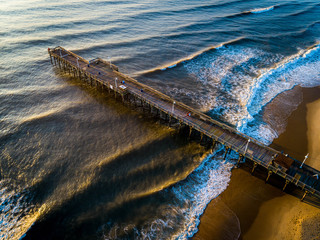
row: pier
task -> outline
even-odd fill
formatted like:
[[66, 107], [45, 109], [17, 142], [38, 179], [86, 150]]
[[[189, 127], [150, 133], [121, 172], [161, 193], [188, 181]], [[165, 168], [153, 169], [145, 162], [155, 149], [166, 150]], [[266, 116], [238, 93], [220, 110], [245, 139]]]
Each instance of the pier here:
[[87, 84], [109, 93], [127, 103], [142, 106], [147, 109], [150, 114], [156, 115], [167, 120], [170, 124], [174, 124], [180, 127], [188, 127], [189, 138], [193, 133], [198, 133], [200, 137], [200, 141], [206, 141], [213, 149], [217, 143], [223, 144], [225, 148], [224, 159], [232, 151], [238, 152], [237, 166], [248, 159], [251, 163], [251, 170], [252, 175], [257, 168], [264, 169], [267, 174], [265, 180], [268, 181], [271, 176], [275, 175], [283, 179], [283, 184], [282, 189], [284, 192], [289, 185], [299, 189], [301, 193], [301, 201], [306, 200], [308, 198], [314, 202], [320, 202], [320, 171], [291, 158], [285, 154], [267, 146], [227, 125], [213, 119], [207, 115], [176, 100], [120, 72], [117, 66], [108, 61], [98, 58], [89, 61], [61, 47], [48, 49], [51, 63], [58, 67], [60, 70], [76, 77]]

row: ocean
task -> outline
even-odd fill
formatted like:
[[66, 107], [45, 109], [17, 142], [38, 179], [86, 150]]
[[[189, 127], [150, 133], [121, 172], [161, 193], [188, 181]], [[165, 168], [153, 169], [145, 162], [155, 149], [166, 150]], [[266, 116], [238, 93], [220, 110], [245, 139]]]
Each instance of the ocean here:
[[[320, 4], [318, 0], [201, 0], [160, 1], [150, 0], [72, 0], [58, 1], [36, 0], [0, 0], [0, 229], [0, 239], [188, 239], [197, 232], [200, 218], [208, 203], [227, 188], [236, 156], [232, 153], [225, 161], [220, 158], [224, 147], [218, 145], [212, 153], [195, 141], [187, 141], [174, 129], [142, 112], [124, 105], [107, 94], [100, 92], [61, 72], [50, 64], [47, 48], [61, 46], [89, 60], [98, 57], [108, 60], [117, 65], [120, 71], [247, 134], [268, 145], [286, 129], [286, 118], [301, 102], [300, 98], [293, 99], [284, 110], [282, 119], [269, 117], [268, 123], [263, 116], [264, 107], [279, 94], [298, 86], [308, 88], [320, 85]], [[233, 235], [240, 236], [239, 221], [229, 231], [237, 231]]]

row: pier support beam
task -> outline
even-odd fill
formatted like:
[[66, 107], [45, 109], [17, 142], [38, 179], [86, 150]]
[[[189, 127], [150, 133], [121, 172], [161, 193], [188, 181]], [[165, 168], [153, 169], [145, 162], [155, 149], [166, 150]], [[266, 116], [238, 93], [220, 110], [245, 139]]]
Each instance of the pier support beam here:
[[106, 86], [106, 87], [109, 94], [110, 94], [110, 85], [108, 85], [108, 82]]
[[136, 98], [133, 94], [133, 99], [132, 97], [133, 101], [133, 106], [136, 107], [137, 107]]
[[178, 133], [179, 132], [181, 131], [182, 123], [179, 119]]
[[61, 62], [59, 58], [58, 61], [59, 69], [63, 68], [61, 66]]
[[52, 60], [51, 51], [50, 53], [50, 48], [48, 48], [48, 52], [50, 57], [51, 64], [53, 64]]
[[266, 184], [272, 174], [273, 173], [270, 169], [268, 172], [268, 175], [265, 181]]
[[255, 161], [252, 169], [251, 174], [252, 176], [254, 172], [254, 171], [258, 164], [257, 164]]
[[284, 186], [282, 190], [283, 191], [284, 191], [290, 181], [286, 179], [285, 185]]
[[152, 107], [150, 103], [151, 102], [147, 102], [147, 108], [148, 112], [152, 113], [151, 112], [151, 107]]
[[190, 139], [192, 132], [193, 129], [190, 125], [189, 130], [189, 134], [188, 139]]
[[304, 194], [300, 200], [302, 202], [305, 198], [308, 193], [308, 191], [305, 191]]
[[243, 155], [239, 154], [239, 156], [236, 166], [237, 167], [241, 166], [240, 165], [240, 163], [244, 157]]
[[224, 160], [226, 159], [228, 152], [229, 154], [230, 148], [228, 147], [226, 147], [223, 159]]

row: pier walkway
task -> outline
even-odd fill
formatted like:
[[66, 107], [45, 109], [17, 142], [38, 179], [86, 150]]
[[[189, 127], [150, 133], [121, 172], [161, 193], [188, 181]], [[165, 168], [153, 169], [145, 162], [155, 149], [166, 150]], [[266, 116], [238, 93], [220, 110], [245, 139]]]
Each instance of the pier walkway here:
[[201, 112], [173, 99], [166, 95], [119, 72], [117, 67], [111, 63], [98, 58], [88, 61], [77, 55], [61, 47], [58, 47], [48, 50], [52, 64], [56, 65], [63, 71], [78, 77], [86, 83], [121, 97], [123, 101], [128, 101], [134, 104], [138, 102], [144, 106], [147, 106], [151, 113], [155, 112], [166, 117], [169, 122], [173, 121], [182, 125], [188, 126], [190, 134], [194, 131], [198, 131], [202, 137], [209, 139], [214, 148], [217, 142], [225, 145], [225, 153], [224, 157], [232, 150], [239, 154], [238, 165], [245, 159], [253, 160], [252, 173], [257, 166], [265, 168], [268, 173], [266, 182], [273, 173], [285, 179], [283, 191], [288, 184], [293, 184], [300, 188], [303, 192], [302, 201], [308, 194], [320, 199], [320, 172], [306, 165], [300, 168], [300, 163], [252, 138], [238, 131], [233, 128], [213, 119]]

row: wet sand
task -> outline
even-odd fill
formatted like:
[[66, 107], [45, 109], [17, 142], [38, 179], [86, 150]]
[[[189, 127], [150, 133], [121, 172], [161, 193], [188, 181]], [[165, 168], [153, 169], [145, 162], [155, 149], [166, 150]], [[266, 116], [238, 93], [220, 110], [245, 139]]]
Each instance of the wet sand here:
[[[269, 184], [265, 184], [264, 180], [254, 177], [246, 170], [240, 168], [233, 170], [231, 180], [228, 188], [217, 198], [211, 201], [200, 220], [199, 231], [192, 239], [217, 240], [241, 239], [248, 240], [273, 240], [277, 239], [292, 240], [303, 240], [320, 239], [320, 209], [309, 205], [292, 196]], [[273, 146], [283, 150], [299, 160], [309, 151], [310, 156], [305, 163], [315, 168], [320, 169], [320, 129], [319, 125], [320, 113], [320, 88], [303, 89], [298, 87], [289, 92], [279, 95], [276, 100], [265, 109], [265, 112], [277, 108], [280, 115], [281, 111], [281, 104], [296, 95], [295, 101], [299, 104], [299, 96], [303, 102], [288, 117], [286, 130], [278, 138], [274, 140]], [[287, 117], [283, 115], [277, 120], [281, 121], [281, 117]]]
[[307, 124], [309, 127], [307, 132], [308, 142], [308, 148], [310, 155], [310, 159], [307, 163], [313, 167], [319, 170], [320, 168], [320, 99], [317, 100], [308, 104], [307, 105]]

